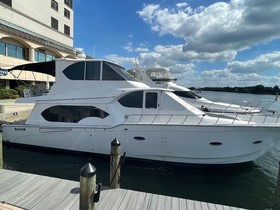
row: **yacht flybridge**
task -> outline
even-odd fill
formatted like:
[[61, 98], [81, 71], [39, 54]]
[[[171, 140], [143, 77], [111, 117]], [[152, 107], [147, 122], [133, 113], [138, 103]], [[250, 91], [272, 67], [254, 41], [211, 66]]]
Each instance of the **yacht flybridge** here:
[[65, 150], [110, 155], [110, 142], [116, 138], [122, 143], [122, 151], [126, 152], [126, 156], [131, 158], [179, 163], [210, 164], [226, 164], [246, 162], [254, 160], [269, 151], [280, 139], [280, 126], [277, 121], [268, 123], [255, 123], [248, 121], [211, 117], [188, 103], [173, 93], [170, 89], [152, 88], [135, 80], [125, 72], [123, 67], [109, 61], [96, 59], [86, 60], [57, 59], [49, 62], [21, 65], [8, 70], [29, 70], [44, 73], [48, 73], [56, 77], [56, 81], [48, 94], [44, 96], [21, 98], [17, 102], [31, 102], [36, 103], [27, 121], [22, 124], [6, 124], [2, 125], [4, 143], [16, 144]]
[[227, 114], [225, 113], [236, 114], [254, 114], [262, 112], [260, 109], [254, 107], [237, 105], [238, 104], [232, 104], [221, 102], [215, 102], [205, 98], [195, 93], [189, 89], [183, 86], [179, 85], [175, 83], [176, 79], [172, 77], [168, 68], [159, 67], [147, 68], [142, 68], [138, 67], [133, 70], [134, 76], [137, 80], [146, 84], [152, 87], [157, 87], [168, 88], [174, 90], [174, 93], [192, 105], [206, 112], [216, 113], [220, 113]]

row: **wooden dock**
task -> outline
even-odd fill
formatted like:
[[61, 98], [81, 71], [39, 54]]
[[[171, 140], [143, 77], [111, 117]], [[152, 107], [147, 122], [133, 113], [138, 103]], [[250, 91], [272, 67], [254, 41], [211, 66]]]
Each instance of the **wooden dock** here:
[[[49, 209], [52, 210], [79, 210], [79, 182], [44, 176], [37, 175], [14, 171], [0, 169], [0, 210], [12, 209], [45, 210]], [[173, 197], [154, 194], [123, 189], [114, 189], [102, 188], [99, 202], [95, 204], [96, 209], [105, 210], [113, 209], [128, 210], [177, 210], [240, 210], [240, 208], [232, 207], [180, 198]], [[5, 208], [5, 205], [11, 205], [16, 206], [13, 208]]]

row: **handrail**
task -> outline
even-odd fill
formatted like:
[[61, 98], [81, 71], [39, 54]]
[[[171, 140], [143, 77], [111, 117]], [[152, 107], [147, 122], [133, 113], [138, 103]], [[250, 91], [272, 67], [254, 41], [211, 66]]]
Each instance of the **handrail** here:
[[[280, 118], [280, 114], [239, 114], [230, 115], [218, 114], [214, 116], [210, 116], [206, 114], [197, 115], [195, 114], [128, 114], [124, 121], [124, 124], [170, 124], [175, 125], [173, 124], [181, 125], [185, 124], [206, 125], [212, 125], [221, 124], [225, 125], [236, 124], [276, 124], [280, 123], [279, 118]], [[133, 116], [136, 119], [131, 120]]]
[[[215, 112], [215, 106], [218, 106], [217, 110], [218, 109], [220, 113], [233, 113], [238, 114], [242, 113], [246, 114], [246, 113], [250, 114], [250, 111], [246, 111], [245, 108], [251, 108], [252, 110], [269, 111], [267, 112], [272, 111], [268, 109], [272, 106], [271, 105], [275, 103], [275, 101], [267, 100], [262, 100], [260, 101], [255, 101], [257, 103], [253, 103], [255, 102], [253, 101], [249, 101], [246, 103], [239, 101], [230, 102], [213, 101], [207, 105], [204, 105], [202, 109], [209, 109], [209, 112], [213, 113], [214, 112]], [[197, 100], [193, 100], [192, 102], [188, 101], [188, 103], [194, 106], [198, 103], [199, 104], [204, 102], [200, 102], [198, 98]], [[220, 107], [219, 108], [219, 104], [216, 103], [225, 103], [229, 104], [226, 106]], [[241, 107], [238, 108], [233, 106], [237, 105]]]

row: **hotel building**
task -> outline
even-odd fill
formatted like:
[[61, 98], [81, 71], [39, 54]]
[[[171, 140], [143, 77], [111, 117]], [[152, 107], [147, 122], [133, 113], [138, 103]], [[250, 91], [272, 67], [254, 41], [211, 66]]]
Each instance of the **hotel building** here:
[[[73, 10], [73, 0], [0, 0], [0, 68], [10, 68], [14, 66], [27, 63], [49, 61], [57, 58], [61, 58], [65, 57], [70, 58], [76, 58], [76, 51], [73, 47], [73, 21], [74, 17]], [[13, 71], [13, 74], [9, 73], [5, 75], [0, 76], [0, 88], [14, 88], [19, 86], [19, 81], [26, 83], [24, 84], [44, 83], [46, 84], [54, 82], [54, 77], [45, 74], [22, 71]]]

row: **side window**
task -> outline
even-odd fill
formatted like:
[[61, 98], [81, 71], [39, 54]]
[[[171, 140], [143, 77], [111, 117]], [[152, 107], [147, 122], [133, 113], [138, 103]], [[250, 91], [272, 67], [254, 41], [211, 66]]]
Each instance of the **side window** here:
[[142, 108], [143, 102], [143, 91], [137, 91], [130, 93], [124, 96], [118, 100], [121, 105], [126, 107], [135, 108]]
[[47, 109], [42, 112], [41, 114], [45, 120], [52, 122], [63, 122], [76, 123], [85, 118], [90, 117], [97, 117], [103, 119], [110, 115], [106, 112], [102, 110], [92, 106], [70, 106], [64, 105], [62, 106], [54, 106]]
[[68, 79], [73, 80], [84, 80], [84, 76], [85, 62], [77, 62], [79, 63], [75, 63], [67, 67], [63, 72]]
[[105, 62], [103, 62], [102, 80], [126, 80], [112, 68]]
[[100, 80], [100, 70], [101, 66], [100, 64], [102, 63], [98, 62], [86, 62], [86, 80]]
[[146, 95], [145, 108], [154, 109], [158, 108], [157, 107], [158, 101], [157, 102], [158, 98], [157, 96], [159, 95], [155, 92], [147, 92]]

